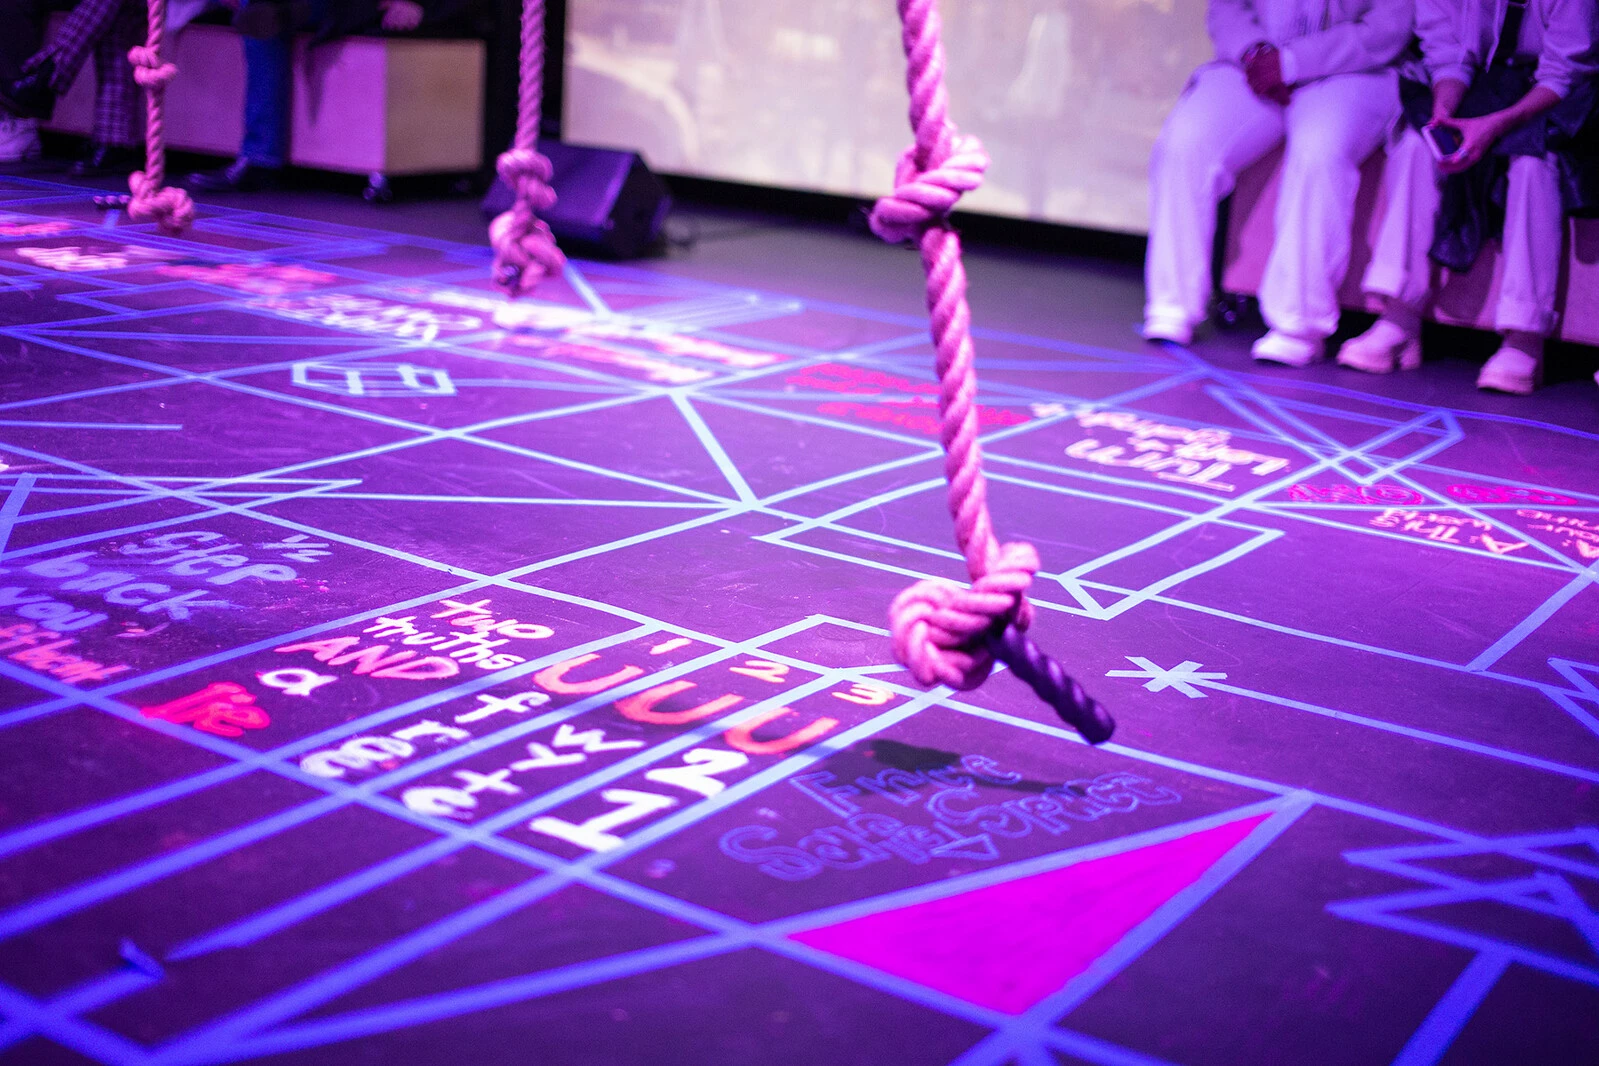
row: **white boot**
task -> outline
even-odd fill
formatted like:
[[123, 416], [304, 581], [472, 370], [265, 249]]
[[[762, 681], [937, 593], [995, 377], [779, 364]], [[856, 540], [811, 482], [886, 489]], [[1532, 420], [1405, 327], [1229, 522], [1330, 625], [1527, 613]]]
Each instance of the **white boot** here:
[[1367, 331], [1345, 343], [1340, 349], [1336, 360], [1338, 364], [1369, 373], [1386, 374], [1398, 369], [1409, 370], [1419, 368], [1422, 356], [1419, 337], [1420, 313], [1393, 299], [1388, 299], [1382, 314]]
[[1325, 339], [1318, 337], [1307, 337], [1276, 330], [1272, 330], [1252, 345], [1251, 354], [1258, 361], [1274, 362], [1293, 367], [1304, 367], [1325, 359]]
[[1477, 388], [1519, 395], [1529, 395], [1542, 383], [1543, 337], [1537, 334], [1521, 331], [1507, 331], [1500, 347], [1485, 364], [1477, 380]]
[[1144, 338], [1151, 341], [1166, 342], [1185, 347], [1191, 343], [1193, 335], [1193, 327], [1186, 319], [1178, 315], [1159, 313], [1151, 313], [1146, 316], [1141, 332]]
[[41, 151], [37, 130], [37, 119], [14, 117], [0, 110], [0, 163], [28, 161], [39, 158]]

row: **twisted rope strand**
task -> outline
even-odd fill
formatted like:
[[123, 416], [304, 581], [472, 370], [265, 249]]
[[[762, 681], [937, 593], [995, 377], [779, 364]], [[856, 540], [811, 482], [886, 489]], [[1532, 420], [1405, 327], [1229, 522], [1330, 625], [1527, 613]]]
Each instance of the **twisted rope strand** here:
[[544, 51], [544, 0], [524, 0], [521, 30], [518, 117], [512, 147], [497, 158], [497, 172], [516, 197], [511, 208], [494, 219], [489, 230], [494, 253], [493, 280], [512, 297], [531, 292], [547, 274], [560, 273], [566, 262], [547, 224], [537, 217], [537, 212], [550, 209], [557, 197], [550, 185], [552, 166], [536, 149], [540, 122]]
[[870, 219], [872, 231], [888, 242], [916, 241], [927, 278], [927, 301], [940, 390], [939, 403], [949, 510], [972, 583], [968, 589], [944, 581], [924, 580], [903, 591], [890, 606], [890, 620], [895, 656], [922, 685], [944, 684], [961, 691], [977, 687], [988, 677], [996, 658], [1004, 662], [1092, 744], [1107, 740], [1115, 727], [1110, 716], [1024, 634], [1033, 617], [1025, 592], [1040, 564], [1036, 549], [1025, 543], [998, 544], [992, 530], [978, 438], [977, 384], [961, 244], [947, 219], [962, 195], [979, 187], [990, 160], [977, 138], [960, 134], [949, 120], [940, 17], [934, 0], [899, 0], [914, 142], [896, 166], [894, 193], [876, 203]]
[[193, 222], [195, 211], [194, 204], [185, 189], [165, 187], [164, 91], [178, 71], [174, 65], [160, 59], [166, 21], [165, 0], [148, 0], [147, 44], [130, 49], [128, 56], [136, 82], [145, 90], [147, 108], [146, 167], [129, 175], [130, 198], [128, 216], [136, 222], [154, 221], [166, 232], [179, 234]]

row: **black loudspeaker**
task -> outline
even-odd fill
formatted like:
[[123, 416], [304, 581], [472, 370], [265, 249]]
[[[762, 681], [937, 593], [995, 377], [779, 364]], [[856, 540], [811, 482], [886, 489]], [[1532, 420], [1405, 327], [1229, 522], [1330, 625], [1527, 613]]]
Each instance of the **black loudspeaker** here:
[[[552, 185], [558, 197], [554, 207], [541, 215], [563, 247], [584, 254], [614, 258], [634, 258], [656, 245], [671, 202], [667, 189], [637, 153], [568, 144], [552, 140], [539, 140], [538, 151], [549, 159], [553, 168]], [[496, 180], [481, 204], [486, 218], [490, 219], [511, 207], [514, 196], [502, 180]]]

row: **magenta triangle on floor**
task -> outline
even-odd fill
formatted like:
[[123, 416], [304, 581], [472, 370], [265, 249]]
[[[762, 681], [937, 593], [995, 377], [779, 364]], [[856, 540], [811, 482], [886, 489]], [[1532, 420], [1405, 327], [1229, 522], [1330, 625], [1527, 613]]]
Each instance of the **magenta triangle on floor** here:
[[1169, 840], [954, 895], [792, 934], [796, 941], [1004, 1013], [1019, 1014], [1063, 987], [1174, 896], [1194, 883], [1268, 817], [1269, 813], [1236, 820]]

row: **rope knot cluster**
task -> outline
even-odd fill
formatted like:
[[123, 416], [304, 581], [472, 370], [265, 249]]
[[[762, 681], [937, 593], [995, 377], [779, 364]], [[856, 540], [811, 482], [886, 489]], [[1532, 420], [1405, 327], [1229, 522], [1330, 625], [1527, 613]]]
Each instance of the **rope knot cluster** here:
[[163, 187], [158, 179], [153, 179], [140, 170], [130, 175], [130, 189], [132, 196], [127, 209], [130, 219], [140, 222], [154, 221], [167, 231], [177, 233], [183, 231], [194, 221], [195, 205], [186, 191], [176, 187]]
[[916, 239], [931, 226], [942, 224], [953, 210], [962, 195], [980, 187], [990, 159], [979, 139], [947, 128], [940, 147], [923, 167], [917, 161], [922, 148], [915, 143], [902, 154], [896, 167], [894, 192], [876, 202], [870, 217], [871, 230], [883, 240], [893, 243]]
[[512, 208], [498, 216], [490, 225], [490, 240], [495, 252], [494, 280], [512, 296], [530, 292], [545, 275], [562, 272], [566, 261], [549, 228], [535, 213], [554, 206], [556, 195], [550, 183], [554, 171], [548, 159], [533, 149], [513, 148], [501, 154], [497, 163], [498, 173], [516, 196]]
[[889, 614], [895, 656], [924, 687], [940, 683], [961, 691], [977, 687], [987, 678], [994, 661], [986, 638], [1011, 623], [1024, 630], [1032, 621], [1032, 608], [1024, 594], [1040, 564], [1035, 547], [1025, 543], [1000, 544], [984, 575], [974, 580], [968, 589], [943, 580], [924, 579], [901, 592], [892, 603]]
[[163, 61], [159, 54], [159, 47], [143, 46], [135, 46], [129, 50], [128, 58], [134, 69], [133, 74], [138, 85], [147, 90], [158, 90], [163, 89], [176, 77], [177, 69], [172, 63]]
[[145, 171], [135, 171], [128, 179], [128, 188], [133, 194], [133, 200], [128, 201], [128, 216], [135, 222], [154, 222], [170, 233], [182, 233], [195, 219], [195, 201], [191, 200], [188, 193], [147, 177]]

